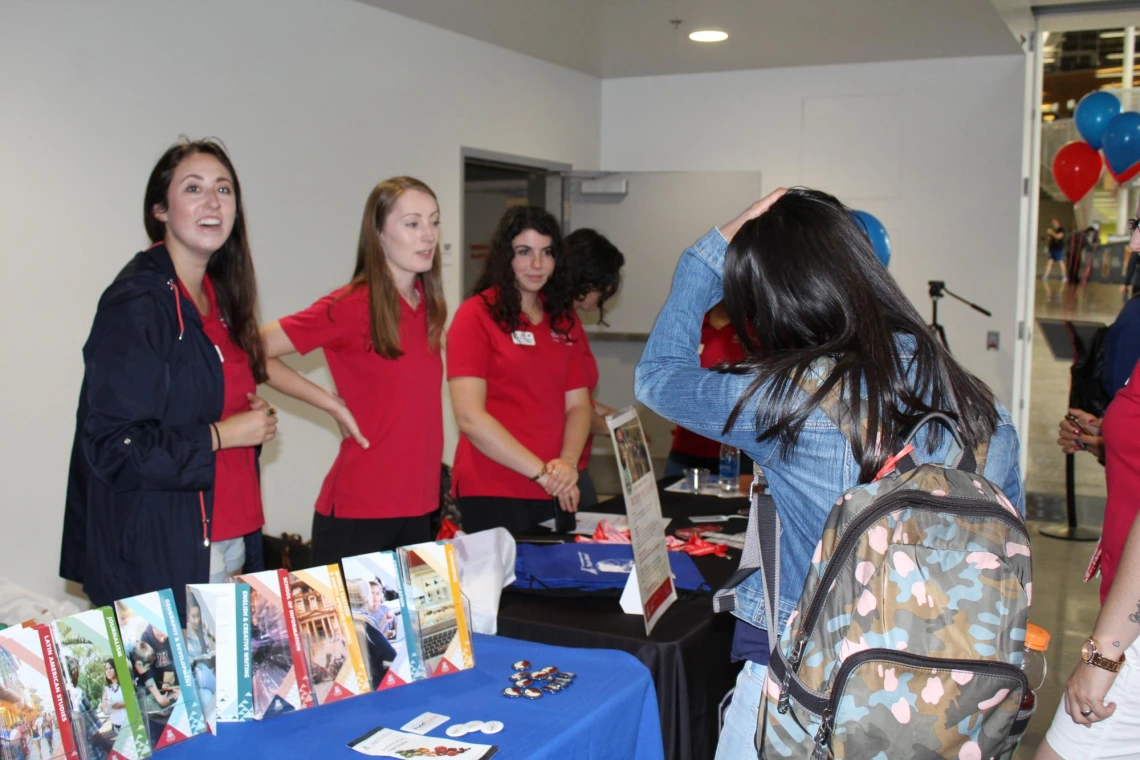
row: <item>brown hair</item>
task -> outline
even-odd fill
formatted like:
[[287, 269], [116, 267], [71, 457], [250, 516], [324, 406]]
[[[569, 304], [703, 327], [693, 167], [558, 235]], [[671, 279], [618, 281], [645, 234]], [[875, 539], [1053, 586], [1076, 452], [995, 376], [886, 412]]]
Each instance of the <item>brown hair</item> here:
[[212, 137], [194, 141], [184, 140], [168, 148], [152, 170], [144, 197], [144, 225], [152, 243], [165, 241], [166, 225], [154, 216], [155, 206], [167, 207], [168, 193], [177, 166], [186, 158], [195, 154], [209, 154], [218, 159], [230, 174], [235, 198], [236, 214], [232, 231], [221, 247], [210, 256], [206, 270], [214, 287], [220, 314], [228, 327], [234, 342], [247, 354], [255, 382], [266, 382], [265, 353], [256, 318], [257, 302], [256, 278], [246, 230], [241, 189], [236, 171], [223, 146]]
[[[412, 177], [400, 176], [382, 181], [371, 191], [364, 208], [356, 262], [351, 283], [351, 289], [367, 286], [369, 290], [371, 333], [373, 349], [385, 359], [395, 359], [403, 354], [399, 344], [400, 298], [387, 263], [380, 239], [385, 222], [396, 200], [409, 190], [418, 190], [436, 199], [435, 193], [423, 182]], [[439, 245], [437, 241], [431, 269], [415, 276], [422, 286], [427, 313], [429, 346], [434, 352], [440, 349], [447, 308], [443, 293]]]

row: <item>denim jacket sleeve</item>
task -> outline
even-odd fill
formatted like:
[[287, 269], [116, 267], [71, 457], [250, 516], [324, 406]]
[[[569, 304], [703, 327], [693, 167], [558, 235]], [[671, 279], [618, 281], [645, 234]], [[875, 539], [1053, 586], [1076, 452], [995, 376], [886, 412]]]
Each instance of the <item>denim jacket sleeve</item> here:
[[718, 230], [714, 228], [682, 254], [674, 276], [670, 294], [655, 323], [635, 374], [635, 398], [661, 416], [693, 432], [744, 449], [756, 462], [764, 462], [774, 446], [771, 442], [758, 443], [755, 421], [756, 399], [763, 395], [760, 391], [741, 414], [727, 435], [722, 432], [724, 424], [736, 403], [745, 393], [753, 378], [746, 375], [724, 374], [700, 367], [699, 349], [702, 321], [707, 311], [723, 298], [723, 266], [728, 243]]
[[1025, 501], [1023, 487], [1021, 480], [1019, 460], [1019, 442], [1016, 430], [1007, 410], [999, 405], [998, 410], [999, 416], [998, 425], [990, 441], [987, 457], [983, 473], [987, 480], [999, 486], [1007, 497], [1024, 517], [1025, 511]]

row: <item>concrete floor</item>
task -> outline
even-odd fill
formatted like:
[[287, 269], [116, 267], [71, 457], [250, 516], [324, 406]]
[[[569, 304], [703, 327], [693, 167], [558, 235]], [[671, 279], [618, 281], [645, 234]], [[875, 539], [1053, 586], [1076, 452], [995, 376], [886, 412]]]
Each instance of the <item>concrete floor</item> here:
[[[1064, 456], [1056, 444], [1058, 424], [1066, 412], [1069, 383], [1069, 359], [1055, 359], [1040, 328], [1034, 328], [1029, 430], [1021, 431], [1021, 445], [1029, 449], [1026, 477], [1027, 510], [1030, 521], [1035, 591], [1030, 620], [1052, 633], [1047, 656], [1047, 681], [1038, 694], [1038, 710], [1014, 760], [1030, 760], [1045, 735], [1063, 693], [1063, 684], [1078, 662], [1081, 645], [1091, 631], [1099, 609], [1099, 578], [1084, 584], [1081, 579], [1096, 543], [1064, 541], [1040, 535], [1038, 530], [1048, 522], [1062, 522], [1065, 481]], [[1037, 282], [1036, 317], [1111, 323], [1122, 305], [1119, 286], [1094, 284], [1079, 288], [1060, 285], [1056, 271], [1050, 283]], [[1079, 454], [1076, 459], [1076, 488], [1078, 496], [1078, 524], [1099, 528], [1103, 519], [1105, 488], [1103, 468], [1088, 454]]]

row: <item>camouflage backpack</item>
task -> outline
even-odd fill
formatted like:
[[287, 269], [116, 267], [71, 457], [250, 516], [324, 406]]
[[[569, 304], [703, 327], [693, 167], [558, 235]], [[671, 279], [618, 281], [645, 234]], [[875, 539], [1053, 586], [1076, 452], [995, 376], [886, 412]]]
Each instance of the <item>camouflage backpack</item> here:
[[[928, 415], [915, 429], [936, 418], [955, 432], [957, 463], [917, 465], [909, 439], [893, 470], [840, 496], [829, 515], [800, 599], [772, 652], [757, 728], [757, 748], [762, 757], [873, 759], [882, 758], [998, 758], [1011, 756], [1030, 717], [1018, 712], [1028, 684], [1020, 668], [1032, 589], [1029, 539], [1022, 517], [1001, 490], [977, 473], [974, 452], [964, 451], [952, 422], [943, 415]], [[750, 553], [763, 573], [770, 631], [778, 581], [779, 519], [771, 502], [754, 496], [745, 556], [735, 581], [745, 572]]]

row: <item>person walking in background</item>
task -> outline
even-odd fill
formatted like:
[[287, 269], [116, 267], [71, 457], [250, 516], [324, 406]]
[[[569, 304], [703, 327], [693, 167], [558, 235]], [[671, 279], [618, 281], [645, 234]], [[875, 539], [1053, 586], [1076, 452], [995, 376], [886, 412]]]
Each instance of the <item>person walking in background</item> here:
[[1050, 228], [1046, 232], [1047, 250], [1048, 258], [1045, 271], [1041, 276], [1041, 280], [1048, 280], [1050, 273], [1055, 262], [1059, 264], [1060, 275], [1062, 284], [1067, 281], [1064, 259], [1066, 233], [1059, 219], [1055, 217], [1051, 220]]

